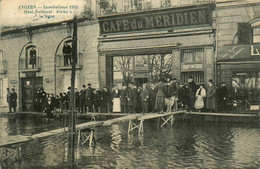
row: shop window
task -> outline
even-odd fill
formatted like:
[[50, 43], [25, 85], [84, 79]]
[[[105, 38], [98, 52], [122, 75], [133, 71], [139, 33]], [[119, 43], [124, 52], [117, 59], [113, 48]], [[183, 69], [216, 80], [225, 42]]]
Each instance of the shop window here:
[[204, 58], [204, 48], [199, 48], [197, 49], [182, 49], [181, 52], [182, 62], [185, 63], [199, 62], [203, 62]]
[[204, 72], [182, 72], [181, 74], [181, 78], [183, 82], [184, 83], [188, 83], [188, 79], [191, 77], [192, 77], [195, 83], [198, 84], [204, 84]]
[[260, 27], [257, 27], [253, 29], [253, 43], [260, 43]]
[[259, 105], [260, 87], [260, 72], [235, 72], [232, 77], [232, 98], [233, 106], [237, 108], [239, 110], [254, 110], [257, 108], [259, 111], [259, 107], [256, 106]]
[[126, 83], [133, 82], [139, 85], [144, 82], [151, 81], [158, 81], [159, 78], [168, 78], [172, 76], [172, 54], [153, 54], [149, 55], [145, 55], [125, 56], [117, 56], [113, 57], [113, 83], [115, 84], [122, 83]]

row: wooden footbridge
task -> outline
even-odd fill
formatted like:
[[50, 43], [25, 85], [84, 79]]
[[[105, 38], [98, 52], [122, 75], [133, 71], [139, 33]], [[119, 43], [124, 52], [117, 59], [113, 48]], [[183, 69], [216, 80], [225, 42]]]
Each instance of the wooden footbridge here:
[[[76, 129], [78, 134], [78, 145], [82, 144], [82, 145], [88, 142], [91, 147], [94, 143], [94, 129], [98, 127], [105, 126], [110, 126], [115, 123], [125, 122], [129, 121], [128, 128], [128, 133], [134, 132], [133, 131], [138, 129], [138, 134], [144, 133], [144, 121], [151, 119], [160, 119], [161, 123], [159, 126], [162, 127], [167, 124], [174, 124], [174, 116], [180, 114], [182, 119], [195, 117], [212, 119], [216, 121], [216, 119], [225, 118], [229, 117], [230, 118], [238, 117], [243, 118], [251, 118], [256, 119], [259, 124], [260, 115], [256, 113], [252, 114], [217, 113], [189, 112], [182, 110], [184, 111], [178, 111], [160, 114], [156, 113], [142, 114], [128, 114], [110, 113], [112, 114], [106, 113], [99, 113], [77, 114], [80, 116], [91, 117], [92, 120], [94, 120], [99, 116], [120, 116], [115, 118], [103, 121], [92, 121], [76, 125]], [[21, 145], [25, 143], [30, 141], [47, 137], [63, 133], [67, 133], [69, 127], [61, 128], [49, 131], [36, 134], [30, 136], [18, 135], [2, 137], [0, 139], [0, 147], [2, 150], [0, 162], [3, 162], [11, 156], [16, 155], [20, 160], [21, 156]], [[8, 149], [16, 149], [12, 153], [8, 153]], [[62, 114], [58, 114], [65, 117], [66, 113]], [[87, 130], [90, 132], [83, 132]]]
[[[93, 117], [90, 119], [95, 119], [95, 117], [103, 115], [108, 116], [122, 116], [116, 118], [104, 121], [92, 121], [80, 124], [79, 123], [76, 127], [78, 134], [78, 144], [84, 144], [88, 142], [91, 147], [94, 143], [94, 129], [101, 126], [110, 126], [115, 123], [125, 122], [127, 121], [129, 122], [128, 133], [131, 133], [133, 130], [138, 129], [138, 134], [144, 133], [143, 124], [144, 120], [152, 119], [157, 118], [162, 119], [163, 123], [160, 126], [162, 127], [167, 124], [173, 124], [174, 119], [174, 115], [181, 114], [185, 113], [185, 111], [175, 111], [177, 112], [172, 112], [161, 114], [153, 113], [155, 114], [121, 114], [115, 113], [107, 114], [109, 113], [104, 114], [98, 113], [90, 113], [83, 116], [88, 116]], [[15, 155], [15, 158], [19, 160], [21, 157], [21, 146], [25, 143], [30, 141], [47, 137], [67, 132], [69, 127], [65, 127], [49, 131], [36, 134], [30, 136], [18, 135], [2, 137], [0, 139], [0, 148], [2, 148], [1, 157], [0, 162], [2, 163], [10, 157]], [[84, 132], [85, 130], [89, 130], [89, 133]], [[134, 123], [134, 119], [138, 123]], [[59, 115], [65, 115], [64, 113]], [[12, 149], [12, 151], [9, 150]]]

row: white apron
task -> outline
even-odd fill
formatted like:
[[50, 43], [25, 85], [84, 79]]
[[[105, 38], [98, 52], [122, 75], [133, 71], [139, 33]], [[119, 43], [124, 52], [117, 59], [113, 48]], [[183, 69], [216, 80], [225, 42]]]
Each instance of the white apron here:
[[114, 98], [113, 101], [113, 112], [121, 112], [120, 102], [120, 98]]

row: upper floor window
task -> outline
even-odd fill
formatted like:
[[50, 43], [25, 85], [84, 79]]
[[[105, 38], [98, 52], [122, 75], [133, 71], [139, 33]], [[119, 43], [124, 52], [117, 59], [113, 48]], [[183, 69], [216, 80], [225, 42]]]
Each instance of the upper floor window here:
[[25, 55], [26, 61], [26, 67], [27, 69], [30, 65], [33, 69], [34, 68], [36, 67], [36, 59], [37, 55], [36, 46], [32, 45], [30, 47], [29, 45], [26, 49], [26, 57]]
[[204, 58], [204, 48], [197, 48], [195, 49], [182, 49], [181, 51], [181, 55], [182, 59], [181, 59], [183, 63], [199, 62], [203, 62]]
[[259, 27], [255, 27], [253, 30], [253, 43], [260, 43], [260, 25]]
[[254, 20], [249, 23], [248, 22], [244, 23], [238, 23], [238, 44], [247, 44], [256, 43], [260, 43], [260, 20], [259, 22], [257, 18], [255, 22]]

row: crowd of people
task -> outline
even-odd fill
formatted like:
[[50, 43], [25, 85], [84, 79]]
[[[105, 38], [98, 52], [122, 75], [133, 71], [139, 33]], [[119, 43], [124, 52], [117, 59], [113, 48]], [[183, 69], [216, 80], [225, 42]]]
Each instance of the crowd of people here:
[[[207, 91], [203, 84], [196, 85], [191, 76], [186, 84], [178, 82], [176, 78], [164, 80], [162, 80], [156, 83], [143, 83], [142, 86], [137, 86], [131, 82], [127, 85], [123, 83], [120, 87], [118, 85], [114, 86], [112, 90], [108, 90], [105, 86], [100, 90], [92, 88], [91, 84], [83, 85], [82, 91], [75, 88], [75, 106], [78, 113], [96, 112], [107, 113], [115, 112], [128, 113], [154, 113], [152, 112], [162, 113], [166, 110], [165, 101], [166, 98], [175, 98], [174, 104], [176, 109], [184, 109], [190, 111], [201, 111], [205, 110], [214, 112], [216, 109], [217, 96], [218, 96], [218, 102], [221, 111], [225, 111], [227, 100], [227, 89], [224, 82], [222, 83], [217, 95], [217, 90], [214, 86], [212, 79], [207, 82]], [[43, 88], [37, 90], [34, 99], [34, 109], [38, 112], [46, 112], [49, 117], [53, 117], [53, 112], [62, 112], [69, 109], [71, 88], [68, 86], [68, 91], [57, 95], [46, 93]], [[13, 93], [8, 92], [8, 103], [10, 103], [10, 112], [12, 107], [16, 111], [16, 103], [17, 95], [12, 88]]]

